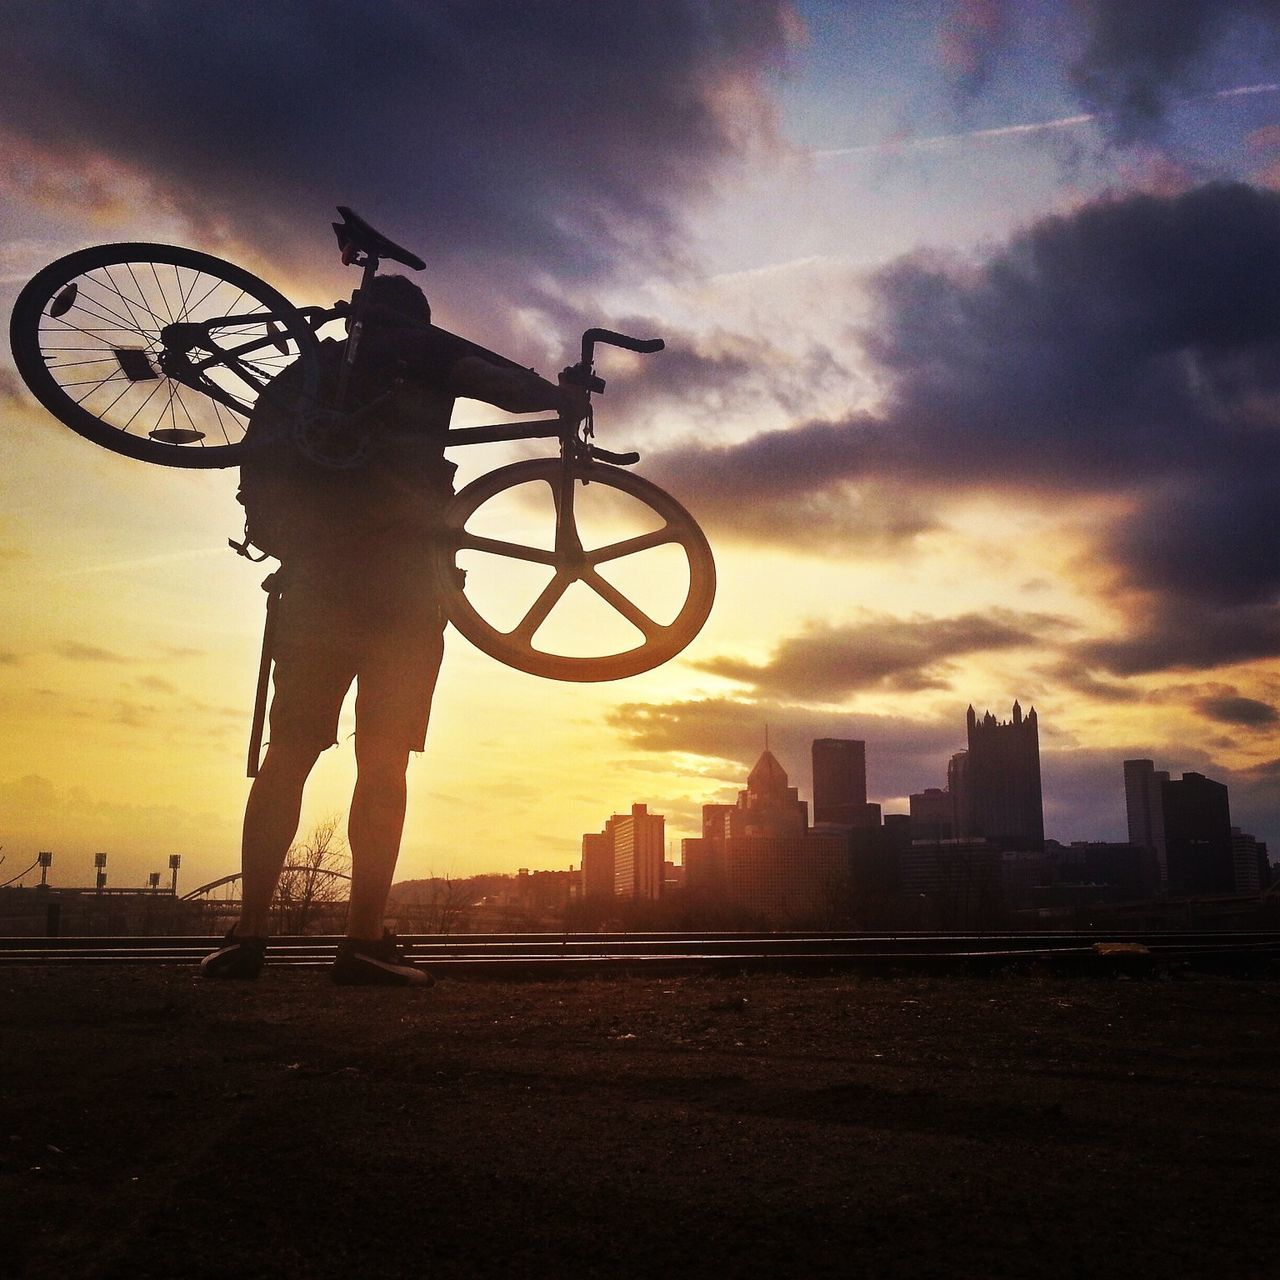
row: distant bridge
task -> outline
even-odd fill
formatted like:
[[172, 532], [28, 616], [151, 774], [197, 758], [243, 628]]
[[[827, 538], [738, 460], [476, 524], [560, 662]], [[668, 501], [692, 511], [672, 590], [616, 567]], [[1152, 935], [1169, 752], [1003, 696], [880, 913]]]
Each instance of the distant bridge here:
[[[179, 901], [191, 901], [208, 895], [214, 890], [241, 880], [243, 873], [237, 872], [209, 882], [183, 895]], [[350, 882], [350, 876], [339, 871], [288, 864], [282, 869], [282, 873], [289, 870], [304, 872], [320, 877], [325, 877]]]

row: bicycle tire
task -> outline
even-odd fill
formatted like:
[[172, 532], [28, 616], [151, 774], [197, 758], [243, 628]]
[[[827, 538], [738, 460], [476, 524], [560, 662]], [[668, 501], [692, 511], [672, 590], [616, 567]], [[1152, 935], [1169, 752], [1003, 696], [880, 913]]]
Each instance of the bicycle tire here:
[[[664, 521], [663, 529], [629, 541], [658, 546], [676, 542], [686, 552], [690, 585], [682, 605], [670, 624], [651, 626], [654, 634], [632, 649], [600, 656], [579, 656], [549, 653], [532, 646], [536, 627], [526, 636], [519, 636], [522, 623], [506, 633], [483, 617], [467, 597], [457, 572], [456, 557], [463, 550], [494, 551], [494, 547], [515, 546], [467, 533], [466, 523], [486, 502], [523, 483], [546, 482], [554, 491], [565, 464], [556, 458], [515, 462], [478, 478], [459, 492], [447, 507], [443, 517], [444, 533], [437, 555], [437, 574], [444, 607], [452, 624], [471, 644], [510, 667], [541, 677], [570, 682], [598, 682], [626, 678], [654, 668], [681, 652], [698, 634], [709, 615], [714, 599], [716, 582], [714, 560], [705, 535], [684, 507], [658, 486], [620, 468], [597, 463], [575, 464], [575, 483], [586, 481], [620, 490], [658, 514]], [[587, 563], [595, 556], [614, 559], [648, 550], [605, 555], [628, 540], [584, 553]], [[555, 560], [557, 552], [536, 552], [537, 562], [555, 567], [554, 581], [562, 572], [573, 573]], [[606, 583], [611, 595], [626, 600], [617, 589]], [[527, 560], [535, 557], [522, 553], [513, 558]], [[602, 588], [584, 577], [602, 595]]]
[[[242, 268], [213, 256], [176, 246], [139, 242], [94, 246], [62, 257], [39, 271], [18, 295], [10, 323], [11, 344], [16, 367], [37, 401], [64, 425], [99, 446], [153, 464], [189, 468], [236, 466], [242, 458], [244, 433], [258, 396], [285, 367], [293, 370], [291, 391], [300, 407], [315, 402], [320, 380], [319, 342], [303, 315], [281, 293]], [[208, 358], [184, 371], [196, 384], [172, 376], [173, 352], [160, 343], [160, 329], [175, 322], [206, 326], [210, 320], [226, 321], [204, 331], [235, 343], [222, 360], [205, 346], [193, 348]]]

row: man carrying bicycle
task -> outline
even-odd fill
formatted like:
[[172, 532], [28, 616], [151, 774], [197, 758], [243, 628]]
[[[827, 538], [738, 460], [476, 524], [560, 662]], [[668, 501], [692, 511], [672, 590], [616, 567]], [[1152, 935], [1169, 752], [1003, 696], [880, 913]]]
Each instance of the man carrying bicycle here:
[[[358, 347], [347, 398], [356, 405], [380, 403], [361, 417], [364, 452], [357, 466], [327, 467], [297, 447], [295, 432], [280, 432], [276, 444], [250, 457], [241, 472], [251, 540], [280, 559], [283, 585], [273, 649], [275, 667], [268, 750], [251, 788], [244, 819], [241, 917], [221, 946], [202, 961], [201, 974], [211, 978], [255, 979], [263, 967], [271, 899], [298, 824], [304, 785], [320, 753], [335, 742], [339, 712], [352, 680], [357, 682], [355, 745], [358, 772], [349, 817], [352, 876], [347, 938], [339, 947], [332, 978], [343, 984], [429, 985], [431, 978], [411, 962], [382, 924], [404, 823], [408, 756], [423, 749], [434, 688], [443, 652], [444, 615], [437, 600], [430, 555], [440, 513], [450, 495], [453, 468], [442, 453], [455, 398], [475, 398], [514, 413], [554, 410], [575, 423], [587, 414], [588, 393], [579, 386], [552, 384], [532, 372], [485, 359], [475, 348], [430, 324], [430, 309], [424, 294], [404, 276], [377, 276], [366, 282]], [[328, 375], [338, 379], [345, 345], [324, 343]], [[269, 396], [258, 413], [270, 414]]]

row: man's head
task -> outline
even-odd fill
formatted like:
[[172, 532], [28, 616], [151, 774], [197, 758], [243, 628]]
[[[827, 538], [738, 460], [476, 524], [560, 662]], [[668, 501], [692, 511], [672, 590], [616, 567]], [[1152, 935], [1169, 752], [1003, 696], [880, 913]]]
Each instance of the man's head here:
[[422, 290], [408, 278], [397, 274], [381, 274], [374, 277], [367, 287], [366, 301], [373, 304], [378, 310], [394, 312], [413, 322], [430, 323], [431, 311], [429, 303]]

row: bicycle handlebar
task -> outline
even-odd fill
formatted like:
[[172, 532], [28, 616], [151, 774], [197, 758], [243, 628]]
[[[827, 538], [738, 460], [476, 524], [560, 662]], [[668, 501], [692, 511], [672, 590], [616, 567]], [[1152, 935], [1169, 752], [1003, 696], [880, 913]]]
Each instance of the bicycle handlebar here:
[[584, 332], [582, 340], [582, 361], [585, 366], [591, 366], [594, 356], [594, 345], [598, 342], [613, 345], [640, 353], [654, 353], [664, 349], [665, 344], [662, 339], [637, 339], [614, 331], [601, 328], [591, 328]]

